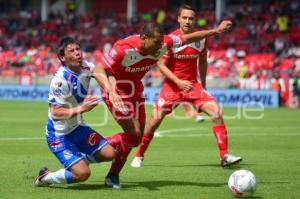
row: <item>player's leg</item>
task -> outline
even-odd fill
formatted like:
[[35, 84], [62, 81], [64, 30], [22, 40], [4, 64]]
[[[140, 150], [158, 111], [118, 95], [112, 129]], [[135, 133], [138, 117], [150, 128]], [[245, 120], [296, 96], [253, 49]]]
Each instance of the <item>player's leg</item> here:
[[76, 143], [79, 149], [83, 154], [84, 159], [88, 164], [91, 163], [97, 163], [105, 161], [109, 161], [113, 160], [115, 156], [115, 152], [113, 147], [109, 144], [107, 140], [97, 132], [91, 128], [87, 126], [81, 126], [80, 129], [80, 135], [78, 135], [76, 139]]
[[88, 166], [84, 160], [80, 160], [69, 168], [70, 169], [62, 169], [52, 172], [46, 167], [42, 168], [40, 171], [38, 176], [35, 181], [34, 185], [37, 186], [48, 186], [52, 184], [69, 184], [78, 182], [82, 182], [88, 179], [90, 175], [90, 170]]
[[192, 109], [189, 103], [185, 102], [184, 103], [183, 101], [182, 106], [184, 110], [185, 116], [188, 117], [194, 117], [194, 109]]
[[149, 121], [146, 125], [145, 130], [143, 135], [142, 140], [135, 155], [135, 157], [132, 162], [131, 165], [133, 167], [137, 168], [142, 166], [142, 163], [144, 159], [144, 155], [149, 146], [151, 141], [153, 138], [155, 130], [159, 127], [164, 118], [170, 111], [164, 111], [161, 109], [153, 108], [150, 120]]
[[221, 109], [215, 101], [209, 101], [200, 106], [200, 110], [206, 113], [211, 119], [213, 124], [213, 128], [212, 129], [216, 139], [216, 141], [218, 145], [220, 158], [221, 160], [221, 166], [228, 166], [239, 163], [242, 159], [241, 157], [237, 157], [229, 154], [228, 151], [228, 142], [227, 131], [226, 126], [224, 122], [222, 110]]
[[121, 171], [127, 160], [127, 158], [133, 147], [137, 146], [140, 142], [143, 130], [144, 130], [145, 118], [145, 113], [144, 98], [137, 95], [130, 99], [123, 99], [124, 104], [128, 107], [129, 111], [126, 115], [116, 111], [115, 118], [116, 120], [122, 128], [124, 132], [115, 134], [107, 138], [109, 142], [116, 150], [116, 157], [112, 164], [108, 174], [106, 177], [105, 182], [106, 185], [113, 188], [119, 188], [121, 187], [119, 179], [119, 175]]
[[137, 146], [140, 140], [141, 135], [141, 131], [143, 127], [143, 126], [140, 125], [138, 120], [134, 118], [118, 121], [124, 131], [125, 132], [115, 134], [107, 138], [108, 142], [114, 147], [116, 152], [116, 156], [107, 175], [105, 179], [105, 184], [109, 187], [115, 188], [117, 189], [121, 188], [120, 180], [119, 179], [119, 175], [127, 160], [127, 158], [133, 147]]
[[183, 102], [182, 105], [184, 109], [185, 112], [185, 116], [188, 117], [194, 117], [196, 122], [200, 122], [199, 123], [204, 121], [205, 120], [203, 116], [196, 110], [194, 108], [191, 104], [187, 102]]
[[139, 146], [134, 159], [133, 160], [131, 164], [131, 166], [136, 167], [141, 167], [142, 163], [144, 159], [144, 155], [150, 143], [153, 138], [155, 130], [157, 129], [166, 115], [172, 112], [172, 110], [176, 108], [182, 99], [180, 97], [176, 91], [174, 91], [172, 87], [166, 84], [164, 84], [162, 88], [158, 99], [156, 102], [154, 107], [152, 111], [151, 117], [145, 128], [145, 129], [141, 143]]
[[[84, 181], [90, 176], [90, 170], [86, 162], [84, 161], [79, 149], [75, 145], [72, 139], [68, 136], [62, 136], [58, 137], [52, 136], [47, 136], [47, 140], [49, 148], [58, 159], [65, 168], [51, 173], [47, 167], [41, 169], [38, 176], [35, 181], [35, 186], [45, 186], [53, 184], [67, 184]], [[71, 134], [77, 134], [72, 132]]]

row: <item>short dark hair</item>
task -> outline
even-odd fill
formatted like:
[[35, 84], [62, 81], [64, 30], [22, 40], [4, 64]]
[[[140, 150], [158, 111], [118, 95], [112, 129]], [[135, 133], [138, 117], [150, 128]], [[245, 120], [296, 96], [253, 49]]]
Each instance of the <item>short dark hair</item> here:
[[162, 35], [164, 35], [164, 32], [161, 26], [155, 23], [151, 22], [144, 24], [141, 29], [140, 34], [140, 36], [144, 36], [142, 35], [152, 38], [154, 37], [154, 33], [157, 32], [161, 34]]
[[78, 44], [76, 45], [80, 46], [80, 44], [77, 40], [72, 37], [66, 36], [67, 37], [63, 37], [60, 41], [57, 47], [56, 52], [58, 56], [62, 56], [64, 55], [64, 51], [66, 47], [70, 44]]
[[185, 4], [181, 6], [180, 7], [178, 13], [178, 15], [181, 15], [182, 10], [190, 10], [194, 12], [195, 13], [196, 13], [196, 9], [189, 5]]

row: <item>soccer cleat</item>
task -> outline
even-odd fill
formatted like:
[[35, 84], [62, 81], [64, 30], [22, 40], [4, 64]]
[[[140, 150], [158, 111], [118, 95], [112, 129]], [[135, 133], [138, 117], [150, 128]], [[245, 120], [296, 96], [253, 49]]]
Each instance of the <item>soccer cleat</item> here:
[[203, 116], [199, 115], [195, 118], [195, 121], [199, 123], [204, 122], [204, 120], [205, 120]]
[[47, 175], [48, 175], [50, 171], [49, 170], [49, 169], [45, 167], [41, 169], [40, 168], [39, 174], [34, 183], [34, 186], [39, 187], [46, 186], [48, 186], [52, 183], [50, 183], [43, 181], [43, 178]]
[[141, 167], [144, 159], [144, 157], [135, 157], [131, 163], [131, 166], [135, 168], [137, 168]]
[[226, 153], [224, 157], [221, 161], [221, 166], [223, 167], [227, 167], [232, 165], [237, 164], [242, 161], [242, 158], [241, 157], [237, 157], [233, 155], [227, 154]]
[[113, 174], [110, 171], [106, 177], [105, 176], [105, 180], [104, 184], [108, 187], [116, 189], [120, 189], [121, 187], [120, 181], [119, 180], [119, 176], [117, 176]]

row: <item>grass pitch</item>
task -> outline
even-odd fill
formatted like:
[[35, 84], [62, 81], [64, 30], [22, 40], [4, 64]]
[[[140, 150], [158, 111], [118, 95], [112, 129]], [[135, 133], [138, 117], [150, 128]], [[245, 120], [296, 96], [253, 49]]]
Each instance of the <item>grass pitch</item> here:
[[[62, 167], [47, 147], [44, 136], [44, 132], [47, 115], [47, 103], [0, 101], [0, 155], [1, 159], [0, 166], [0, 199], [37, 199], [56, 198], [65, 199], [106, 198], [110, 199], [114, 198], [155, 199], [160, 198], [167, 199], [171, 198], [186, 199], [223, 199], [233, 198], [227, 186], [227, 180], [233, 171], [241, 168], [251, 170], [256, 176], [258, 183], [257, 191], [252, 198], [289, 199], [300, 199], [300, 109], [269, 109], [262, 111], [245, 111], [241, 109], [224, 109], [229, 135], [229, 144], [231, 153], [242, 156], [244, 160], [240, 165], [229, 169], [223, 169], [219, 166], [218, 151], [211, 129], [211, 123], [208, 119], [203, 123], [197, 123], [192, 119], [182, 119], [166, 118], [159, 129], [159, 137], [155, 137], [146, 155], [143, 167], [138, 169], [131, 168], [129, 164], [133, 158], [134, 150], [128, 159], [128, 161], [121, 174], [122, 190], [112, 190], [104, 187], [103, 181], [111, 163], [91, 164], [92, 174], [88, 181], [79, 184], [67, 185], [57, 185], [45, 188], [34, 188], [33, 182], [41, 166], [47, 166], [53, 171]], [[85, 115], [85, 119], [95, 129], [104, 135], [122, 131], [110, 116], [104, 117], [106, 109], [100, 106]], [[175, 113], [178, 117], [183, 114], [181, 108]], [[147, 109], [149, 118], [150, 105]], [[253, 119], [258, 117], [262, 119]]]

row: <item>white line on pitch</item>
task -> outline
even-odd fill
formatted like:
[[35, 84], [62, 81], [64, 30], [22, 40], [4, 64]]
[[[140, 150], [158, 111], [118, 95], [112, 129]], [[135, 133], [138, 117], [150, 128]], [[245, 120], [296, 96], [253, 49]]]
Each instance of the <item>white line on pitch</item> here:
[[[200, 132], [199, 134], [195, 133], [189, 134], [183, 133], [185, 134], [171, 134], [173, 133], [177, 133], [191, 131], [199, 131], [200, 129], [198, 128], [184, 128], [180, 129], [175, 129], [163, 130], [155, 132], [155, 137], [209, 137], [214, 135], [211, 133], [201, 134]], [[246, 136], [271, 136], [269, 135], [276, 136], [300, 136], [300, 132], [284, 133], [277, 133], [271, 132], [273, 133], [229, 133], [230, 138], [231, 137], [235, 136], [239, 137]], [[0, 138], [0, 141], [24, 141], [29, 140], [27, 141], [34, 140], [44, 140], [47, 138], [43, 137], [6, 137], [8, 138], [2, 137], [4, 138]], [[208, 130], [206, 129], [201, 129], [203, 130]]]

